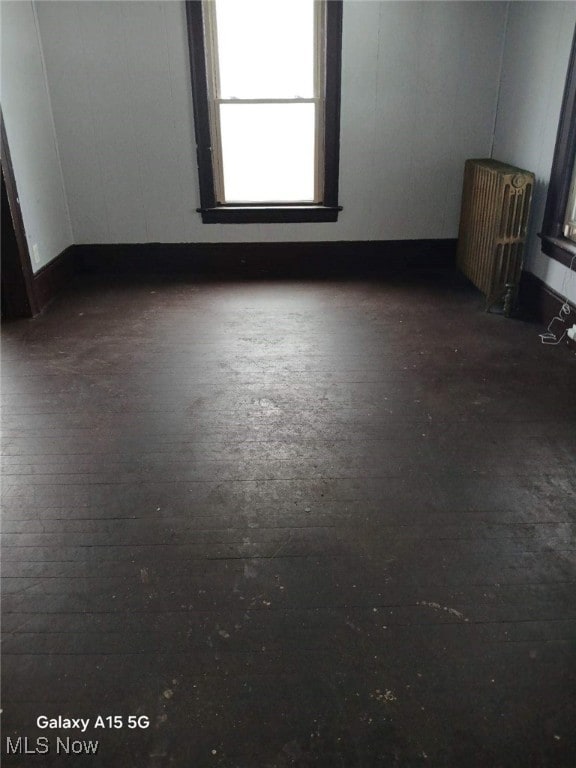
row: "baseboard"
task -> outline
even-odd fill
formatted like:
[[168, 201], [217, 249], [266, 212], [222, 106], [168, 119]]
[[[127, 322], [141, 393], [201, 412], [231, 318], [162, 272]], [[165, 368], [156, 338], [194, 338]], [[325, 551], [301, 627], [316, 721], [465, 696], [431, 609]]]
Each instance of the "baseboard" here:
[[304, 242], [262, 243], [168, 243], [72, 245], [33, 275], [33, 287], [37, 311], [41, 311], [79, 273], [120, 273], [137, 276], [152, 274], [193, 274], [222, 277], [267, 278], [327, 277], [331, 276], [350, 277], [366, 275], [388, 275], [414, 268], [442, 269], [451, 267], [455, 264], [456, 239], [433, 240]]
[[447, 268], [455, 264], [456, 239], [432, 240], [303, 242], [261, 243], [213, 243], [90, 245], [74, 246], [74, 256], [83, 271], [93, 272], [154, 273], [191, 273], [207, 275], [256, 278], [261, 277], [291, 277], [354, 276], [366, 274], [385, 274], [411, 268]]
[[39, 270], [33, 276], [33, 288], [37, 305], [37, 310], [40, 311], [59, 293], [66, 287], [77, 272], [78, 263], [76, 260], [76, 246], [69, 246], [55, 258]]
[[[388, 275], [412, 269], [444, 269], [454, 267], [457, 239], [430, 240], [251, 243], [189, 243], [167, 244], [160, 243], [128, 244], [72, 245], [33, 275], [34, 294], [39, 312], [80, 273], [121, 273], [142, 276], [149, 274], [194, 274], [223, 277], [267, 278], [286, 277], [294, 278], [339, 276], [344, 277]], [[520, 303], [523, 316], [547, 326], [559, 312], [565, 300], [531, 272], [523, 272], [520, 287]], [[576, 307], [568, 301], [571, 311], [565, 322], [569, 328], [576, 321]]]
[[[576, 321], [576, 306], [559, 295], [534, 274], [524, 271], [520, 283], [520, 304], [523, 316], [539, 323], [544, 327], [548, 327], [552, 320], [559, 315], [560, 310], [565, 303], [570, 307], [570, 314], [562, 317], [566, 328], [571, 327]], [[567, 341], [570, 345], [575, 344], [568, 339]]]
[[[33, 275], [34, 291], [40, 310], [79, 273], [117, 272], [139, 275], [162, 273], [195, 273], [204, 275], [258, 277], [358, 276], [380, 274], [385, 275], [408, 269], [441, 269], [454, 267], [457, 240], [453, 239], [430, 240], [304, 242], [284, 243], [185, 243], [172, 244], [154, 243], [108, 245], [72, 245]], [[520, 301], [523, 315], [546, 325], [559, 311], [565, 300], [531, 272], [523, 272], [520, 287]], [[576, 307], [571, 304], [570, 320], [576, 322]]]

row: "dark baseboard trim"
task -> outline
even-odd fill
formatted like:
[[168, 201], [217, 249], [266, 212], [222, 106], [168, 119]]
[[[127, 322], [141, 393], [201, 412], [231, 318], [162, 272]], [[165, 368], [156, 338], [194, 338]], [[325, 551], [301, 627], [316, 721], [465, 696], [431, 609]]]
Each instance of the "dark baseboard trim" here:
[[434, 240], [286, 242], [280, 243], [212, 243], [92, 245], [74, 246], [74, 258], [84, 271], [92, 272], [159, 273], [185, 273], [232, 277], [285, 277], [360, 276], [364, 274], [388, 274], [412, 268], [450, 268], [455, 264], [456, 239]]
[[[338, 277], [389, 276], [413, 269], [452, 269], [455, 265], [456, 239], [438, 239], [434, 240], [302, 242], [286, 243], [191, 243], [166, 244], [158, 243], [106, 245], [72, 245], [33, 275], [34, 294], [39, 312], [78, 275], [107, 273], [131, 275], [136, 278], [154, 274], [195, 275], [223, 278], [284, 278]], [[546, 326], [558, 313], [565, 300], [531, 272], [523, 272], [520, 285], [520, 307], [522, 316]], [[567, 318], [568, 328], [576, 321], [576, 306], [568, 302], [572, 313]]]
[[44, 266], [33, 275], [33, 287], [38, 311], [40, 311], [59, 293], [68, 285], [77, 272], [77, 267], [78, 263], [76, 260], [77, 254], [76, 250], [77, 246], [69, 246], [50, 262]]
[[[539, 278], [532, 273], [523, 271], [520, 285], [520, 304], [522, 315], [527, 319], [534, 320], [547, 328], [553, 318], [557, 316], [565, 300]], [[576, 306], [570, 302], [566, 302], [570, 308], [570, 314], [565, 317], [565, 324], [568, 329], [576, 322]], [[567, 339], [567, 344], [573, 345], [571, 341]]]
[[[432, 240], [303, 242], [285, 243], [188, 243], [169, 244], [157, 243], [106, 245], [72, 245], [33, 275], [34, 291], [40, 310], [65, 288], [76, 275], [83, 273], [124, 273], [137, 275], [156, 274], [197, 274], [222, 277], [289, 277], [387, 275], [411, 269], [442, 269], [455, 267], [456, 238]], [[523, 271], [520, 286], [520, 300], [523, 316], [545, 324], [557, 313], [565, 300], [533, 274]], [[571, 309], [576, 321], [576, 307], [569, 302]]]

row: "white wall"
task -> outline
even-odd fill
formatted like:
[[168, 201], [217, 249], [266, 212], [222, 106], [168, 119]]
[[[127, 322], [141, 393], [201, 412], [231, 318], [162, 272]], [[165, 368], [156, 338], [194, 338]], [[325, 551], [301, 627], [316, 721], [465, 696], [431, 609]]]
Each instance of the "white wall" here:
[[37, 244], [38, 260], [33, 260], [33, 270], [36, 271], [74, 242], [57, 146], [34, 5], [26, 0], [18, 2], [2, 2], [0, 7], [2, 27], [2, 55], [1, 100], [4, 119], [30, 253], [33, 257], [33, 246]]
[[576, 2], [514, 2], [510, 4], [504, 53], [500, 95], [494, 146], [494, 157], [520, 166], [535, 173], [537, 181], [527, 252], [527, 268], [563, 296], [568, 291], [570, 301], [576, 302], [576, 279], [569, 279], [569, 270], [558, 262], [542, 254], [537, 233], [541, 228], [570, 51], [576, 20]]
[[36, 4], [52, 102], [75, 239], [79, 243], [408, 239], [454, 237], [457, 233], [463, 164], [467, 157], [489, 155], [492, 142], [506, 9], [505, 2], [345, 2], [344, 15], [340, 201], [344, 209], [337, 224], [203, 225], [195, 210], [199, 203], [184, 6], [178, 2], [45, 2]]
[[489, 155], [494, 138], [494, 157], [534, 170], [538, 180], [527, 258], [528, 268], [561, 294], [568, 283], [570, 300], [576, 301], [576, 281], [567, 281], [568, 269], [541, 253], [536, 235], [541, 223], [576, 12], [575, 2], [345, 2], [344, 19], [340, 197], [344, 210], [336, 224], [250, 225], [203, 225], [195, 210], [199, 203], [184, 7], [180, 2], [28, 2], [2, 2], [2, 106], [30, 248], [37, 242], [42, 266], [72, 243], [340, 240], [456, 237], [464, 158]]

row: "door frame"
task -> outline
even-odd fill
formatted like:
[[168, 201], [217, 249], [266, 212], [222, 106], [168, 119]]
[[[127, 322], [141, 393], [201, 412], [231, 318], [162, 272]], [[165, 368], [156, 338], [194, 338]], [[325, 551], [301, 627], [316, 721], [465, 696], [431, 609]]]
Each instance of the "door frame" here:
[[0, 151], [2, 194], [2, 229], [1, 272], [2, 318], [8, 320], [26, 317], [32, 317], [38, 313], [40, 308], [34, 282], [34, 277], [10, 152], [3, 116], [0, 108]]

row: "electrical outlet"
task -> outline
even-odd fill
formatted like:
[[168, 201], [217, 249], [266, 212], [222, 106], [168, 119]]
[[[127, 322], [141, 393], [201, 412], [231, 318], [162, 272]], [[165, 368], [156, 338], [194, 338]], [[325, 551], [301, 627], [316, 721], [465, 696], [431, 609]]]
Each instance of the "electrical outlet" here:
[[40, 264], [40, 256], [37, 242], [32, 245], [32, 262], [34, 266], [39, 266]]

